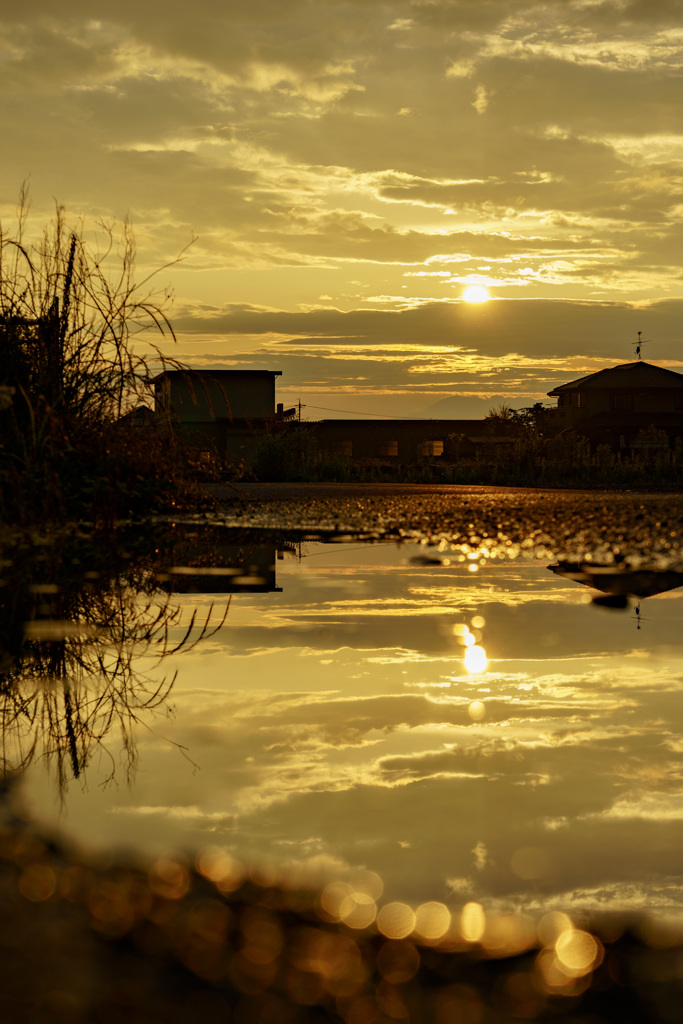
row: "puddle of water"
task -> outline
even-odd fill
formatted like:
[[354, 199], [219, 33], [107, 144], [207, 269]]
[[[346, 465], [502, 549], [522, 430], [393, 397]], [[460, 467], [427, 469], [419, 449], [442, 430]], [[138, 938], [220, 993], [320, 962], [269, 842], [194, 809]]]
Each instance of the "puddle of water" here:
[[[90, 696], [71, 712], [71, 734], [95, 722], [102, 742], [90, 747], [80, 781], [67, 783], [62, 810], [55, 799], [55, 761], [32, 760], [26, 771], [23, 793], [39, 819], [60, 825], [87, 848], [126, 847], [149, 855], [206, 848], [294, 884], [348, 883], [377, 907], [390, 903], [468, 905], [542, 913], [548, 908], [669, 911], [682, 905], [680, 852], [683, 828], [681, 599], [683, 579], [675, 574], [607, 574], [580, 566], [523, 561], [483, 563], [454, 552], [409, 544], [248, 544], [200, 558], [191, 542], [162, 571], [150, 572], [142, 619], [130, 612], [135, 629], [111, 618], [108, 629], [66, 631], [63, 643], [80, 643], [82, 673], [94, 665], [81, 657], [88, 642], [108, 661], [132, 650], [131, 674], [108, 680], [104, 692], [125, 684], [127, 696], [105, 731], [97, 714], [103, 700]], [[61, 617], [50, 618], [47, 603], [43, 613], [45, 640], [52, 641]], [[40, 583], [34, 601], [51, 600]], [[66, 778], [70, 750], [60, 762]], [[114, 771], [119, 781], [102, 788]], [[124, 777], [135, 766], [130, 788]]]

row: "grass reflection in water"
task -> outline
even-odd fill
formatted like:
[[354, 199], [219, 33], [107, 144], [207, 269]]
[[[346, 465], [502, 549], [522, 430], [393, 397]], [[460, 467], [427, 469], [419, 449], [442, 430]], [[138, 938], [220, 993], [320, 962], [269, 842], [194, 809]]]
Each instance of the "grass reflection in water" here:
[[[202, 615], [195, 610], [188, 615], [160, 585], [171, 553], [158, 548], [133, 556], [131, 551], [107, 545], [104, 549], [71, 542], [63, 547], [5, 553], [0, 602], [0, 713], [3, 773], [18, 773], [39, 757], [54, 769], [60, 791], [71, 777], [79, 779], [97, 751], [112, 762], [104, 781], [112, 780], [119, 768], [130, 781], [137, 761], [135, 726], [149, 721], [149, 715], [166, 711], [176, 673], [160, 678], [158, 668], [167, 657], [192, 648], [215, 633], [227, 618], [229, 599], [219, 611], [212, 607]], [[121, 750], [116, 757], [104, 741], [118, 734]]]

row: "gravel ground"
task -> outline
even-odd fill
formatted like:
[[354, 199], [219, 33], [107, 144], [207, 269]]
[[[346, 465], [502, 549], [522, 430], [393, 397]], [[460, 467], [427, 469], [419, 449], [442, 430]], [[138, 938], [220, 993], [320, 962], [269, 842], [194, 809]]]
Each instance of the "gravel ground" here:
[[395, 537], [454, 545], [487, 558], [527, 556], [623, 565], [628, 568], [683, 569], [683, 500], [680, 494], [543, 490], [479, 486], [367, 484], [211, 484], [209, 488], [220, 507], [209, 517], [230, 527], [287, 530], [303, 535]]

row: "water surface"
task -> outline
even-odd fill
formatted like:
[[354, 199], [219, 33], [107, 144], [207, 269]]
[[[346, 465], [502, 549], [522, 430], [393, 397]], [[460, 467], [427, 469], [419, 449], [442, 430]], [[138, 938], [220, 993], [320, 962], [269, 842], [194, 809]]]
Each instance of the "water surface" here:
[[[73, 777], [68, 750], [61, 763], [63, 801], [59, 800], [55, 756], [27, 758], [24, 792], [33, 812], [85, 846], [140, 851], [146, 857], [213, 846], [246, 867], [314, 886], [333, 879], [373, 878], [376, 898], [417, 904], [433, 899], [456, 907], [472, 902], [541, 913], [545, 908], [670, 911], [682, 906], [680, 847], [683, 839], [682, 576], [597, 573], [547, 560], [470, 558], [447, 545], [286, 542], [281, 536], [267, 544], [214, 545], [211, 557], [192, 539], [173, 553], [178, 562], [140, 574], [145, 598], [137, 591], [128, 618], [138, 621], [127, 693], [159, 694], [119, 721], [115, 713]], [[163, 638], [139, 628], [139, 621], [132, 609], [145, 609], [145, 623], [168, 601]], [[108, 652], [131, 648], [126, 631], [105, 637]]]

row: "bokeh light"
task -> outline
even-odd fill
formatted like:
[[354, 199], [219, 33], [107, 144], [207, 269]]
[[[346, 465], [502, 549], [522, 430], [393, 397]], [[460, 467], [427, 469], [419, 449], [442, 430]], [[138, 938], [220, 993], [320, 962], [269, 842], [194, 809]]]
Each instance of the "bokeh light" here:
[[199, 873], [214, 883], [222, 893], [234, 892], [241, 884], [244, 876], [244, 868], [237, 860], [223, 850], [217, 847], [208, 847], [200, 852], [196, 859], [196, 867]]
[[587, 989], [590, 982], [588, 974], [578, 978], [569, 976], [564, 970], [554, 951], [550, 949], [544, 949], [538, 955], [535, 965], [535, 971], [538, 981], [539, 987], [549, 993], [568, 996], [577, 996]]
[[378, 971], [385, 981], [393, 985], [403, 984], [413, 978], [420, 966], [420, 955], [412, 942], [390, 940], [384, 942], [377, 955], [377, 967]]
[[27, 865], [19, 879], [19, 889], [22, 895], [31, 902], [43, 902], [51, 898], [56, 888], [56, 875], [52, 868], [40, 863]]
[[330, 883], [325, 887], [320, 895], [320, 905], [325, 914], [337, 921], [341, 920], [340, 909], [344, 901], [353, 891], [351, 886], [345, 882], [335, 881]]
[[420, 905], [415, 914], [415, 932], [421, 939], [435, 941], [443, 937], [449, 930], [451, 923], [451, 914], [448, 908], [443, 903], [436, 901], [430, 901]]
[[483, 937], [486, 929], [486, 917], [483, 907], [478, 902], [468, 902], [462, 909], [460, 920], [460, 930], [463, 937], [467, 942], [475, 943], [480, 941]]
[[160, 858], [153, 864], [148, 873], [148, 884], [152, 891], [165, 899], [181, 899], [188, 891], [190, 883], [189, 873], [186, 866], [174, 860], [167, 858]]
[[586, 931], [576, 929], [563, 932], [558, 939], [555, 945], [555, 953], [563, 971], [570, 976], [582, 976], [595, 968], [602, 961], [602, 946], [598, 939]]
[[355, 892], [364, 893], [376, 901], [381, 898], [384, 886], [383, 881], [379, 874], [370, 870], [364, 869], [353, 874], [351, 881], [352, 888]]
[[567, 914], [557, 911], [551, 911], [543, 916], [539, 922], [537, 928], [538, 937], [541, 943], [547, 947], [553, 947], [559, 938], [564, 932], [573, 930], [574, 926], [573, 922]]
[[414, 929], [416, 921], [415, 913], [407, 904], [396, 901], [387, 904], [380, 909], [377, 919], [377, 927], [387, 938], [400, 939], [407, 937]]
[[377, 915], [377, 908], [374, 899], [365, 892], [352, 891], [343, 899], [339, 907], [339, 917], [347, 926], [356, 929], [365, 929], [374, 922]]

